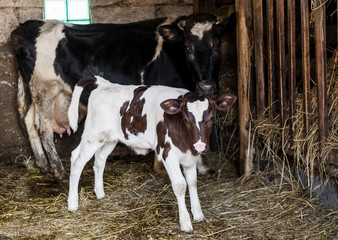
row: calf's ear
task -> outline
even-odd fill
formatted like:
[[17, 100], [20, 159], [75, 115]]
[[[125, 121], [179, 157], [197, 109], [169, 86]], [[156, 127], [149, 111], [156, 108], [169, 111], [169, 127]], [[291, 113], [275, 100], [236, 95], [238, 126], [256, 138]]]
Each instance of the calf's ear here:
[[166, 113], [171, 115], [176, 114], [180, 111], [181, 101], [182, 100], [176, 99], [170, 99], [163, 101], [160, 105], [161, 107]]
[[163, 37], [164, 41], [171, 43], [175, 43], [180, 41], [183, 40], [184, 37], [183, 32], [177, 25], [169, 24], [171, 25], [164, 25], [160, 26], [158, 30], [159, 34]]
[[226, 93], [227, 94], [223, 94], [217, 97], [216, 100], [217, 108], [220, 110], [224, 110], [230, 107], [236, 102], [237, 98], [236, 96], [232, 94]]

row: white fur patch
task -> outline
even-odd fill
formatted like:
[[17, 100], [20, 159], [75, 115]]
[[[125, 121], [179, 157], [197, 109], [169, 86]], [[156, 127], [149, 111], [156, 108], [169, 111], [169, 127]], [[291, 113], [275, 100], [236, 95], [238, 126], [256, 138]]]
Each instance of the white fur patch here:
[[193, 26], [191, 30], [191, 34], [195, 35], [196, 36], [201, 40], [203, 38], [204, 32], [205, 32], [211, 29], [213, 24], [214, 23], [208, 22], [206, 23], [197, 23]]
[[189, 102], [187, 103], [187, 107], [188, 111], [192, 113], [194, 115], [196, 123], [197, 128], [199, 129], [199, 122], [202, 122], [203, 118], [203, 115], [204, 111], [208, 109], [209, 103], [207, 99], [203, 100], [205, 101], [196, 101], [191, 103]]
[[195, 149], [198, 153], [202, 153], [205, 149], [206, 148], [206, 144], [201, 141], [201, 139], [199, 139], [199, 141], [194, 144], [193, 145]]
[[[55, 74], [54, 66], [54, 62], [56, 55], [55, 51], [57, 47], [60, 40], [66, 36], [62, 31], [64, 27], [64, 24], [60, 22], [52, 20], [47, 20], [41, 28], [41, 32], [40, 36], [36, 40], [36, 59], [34, 71], [33, 73], [34, 77], [33, 79], [37, 78], [39, 81], [44, 79], [51, 80], [60, 79], [60, 77]], [[70, 92], [72, 90], [69, 88]]]

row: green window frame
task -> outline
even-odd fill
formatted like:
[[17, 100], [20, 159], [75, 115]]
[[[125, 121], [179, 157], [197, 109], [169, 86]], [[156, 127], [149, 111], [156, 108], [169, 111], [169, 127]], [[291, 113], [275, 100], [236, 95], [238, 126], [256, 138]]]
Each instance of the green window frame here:
[[61, 21], [70, 23], [85, 24], [89, 24], [90, 22], [89, 0], [44, 0], [44, 19], [55, 19]]

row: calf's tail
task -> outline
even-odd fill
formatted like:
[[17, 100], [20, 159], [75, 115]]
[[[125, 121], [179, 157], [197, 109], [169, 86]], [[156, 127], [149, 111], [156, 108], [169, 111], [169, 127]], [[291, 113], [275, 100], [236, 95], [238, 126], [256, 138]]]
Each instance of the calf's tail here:
[[84, 88], [90, 83], [95, 83], [97, 78], [90, 76], [86, 77], [85, 77], [78, 81], [74, 88], [70, 105], [68, 110], [68, 114], [69, 124], [75, 133], [76, 132], [78, 128], [79, 110], [79, 106], [80, 98]]

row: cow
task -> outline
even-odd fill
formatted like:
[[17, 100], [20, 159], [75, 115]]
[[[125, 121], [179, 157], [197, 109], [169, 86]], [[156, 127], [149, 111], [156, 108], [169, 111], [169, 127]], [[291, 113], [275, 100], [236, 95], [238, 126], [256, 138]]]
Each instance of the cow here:
[[[218, 93], [218, 76], [221, 57], [221, 44], [220, 37], [229, 28], [233, 28], [235, 20], [233, 15], [220, 23], [215, 16], [205, 13], [196, 13], [188, 16], [172, 17], [148, 20], [126, 24], [96, 24], [84, 25], [68, 24], [54, 20], [29, 20], [17, 27], [12, 33], [12, 41], [18, 62], [19, 70], [17, 100], [21, 125], [26, 129], [36, 162], [36, 166], [44, 173], [50, 172], [59, 180], [66, 180], [67, 176], [56, 150], [53, 139], [55, 133], [60, 135], [71, 134], [67, 116], [67, 112], [75, 83], [83, 77], [97, 75], [123, 85], [135, 84], [154, 85], [163, 85], [184, 88], [199, 93]], [[87, 86], [81, 97], [81, 116], [85, 116], [86, 103], [92, 89]], [[201, 164], [197, 166], [205, 172], [206, 167]]]
[[[71, 169], [69, 183], [68, 209], [75, 212], [78, 208], [78, 188], [80, 176], [86, 163], [95, 155], [94, 169], [95, 177], [94, 191], [98, 199], [105, 197], [103, 182], [103, 173], [107, 157], [114, 149], [117, 143], [121, 142], [133, 149], [137, 154], [145, 154], [150, 150], [155, 150], [158, 160], [162, 162], [170, 178], [173, 190], [178, 202], [180, 227], [182, 231], [189, 232], [193, 230], [189, 214], [185, 204], [186, 185], [188, 185], [193, 218], [197, 221], [204, 219], [197, 192], [197, 177], [196, 164], [204, 153], [208, 150], [208, 144], [216, 109], [224, 110], [230, 107], [236, 100], [236, 96], [229, 94], [224, 94], [217, 97], [197, 94], [184, 89], [164, 86], [156, 86], [122, 85], [110, 82], [98, 76], [81, 79], [75, 87], [68, 112], [69, 124], [75, 132], [78, 126], [78, 108], [81, 94], [85, 86], [90, 83], [95, 83], [96, 88], [92, 91], [88, 101], [87, 115], [80, 143], [73, 151], [71, 155]], [[183, 170], [183, 176], [180, 166]]]

